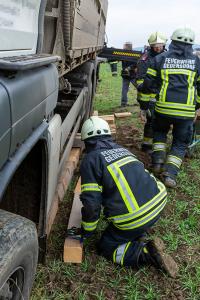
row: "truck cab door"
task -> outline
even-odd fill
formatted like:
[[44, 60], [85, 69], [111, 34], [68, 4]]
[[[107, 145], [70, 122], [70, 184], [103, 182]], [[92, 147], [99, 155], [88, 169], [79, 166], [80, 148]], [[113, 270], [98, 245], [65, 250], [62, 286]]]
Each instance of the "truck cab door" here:
[[11, 118], [10, 103], [8, 95], [4, 87], [0, 84], [0, 119], [1, 123], [0, 130], [0, 168], [3, 166], [6, 161], [7, 161], [10, 149], [11, 135]]

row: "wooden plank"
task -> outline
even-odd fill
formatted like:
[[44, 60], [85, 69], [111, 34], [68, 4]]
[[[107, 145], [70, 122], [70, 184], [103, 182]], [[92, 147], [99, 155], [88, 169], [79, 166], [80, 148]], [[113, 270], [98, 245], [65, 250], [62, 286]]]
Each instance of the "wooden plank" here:
[[114, 115], [101, 115], [103, 116], [98, 116], [108, 122], [109, 125], [114, 124], [115, 124], [115, 120]]
[[48, 214], [47, 223], [47, 235], [49, 235], [52, 226], [58, 210], [59, 204], [64, 198], [65, 193], [71, 181], [74, 172], [76, 168], [80, 158], [81, 150], [80, 148], [73, 148], [70, 153], [69, 158], [65, 163], [63, 170], [59, 179], [54, 198], [51, 204], [51, 206]]
[[[80, 240], [73, 239], [73, 237], [68, 237], [65, 239], [64, 248], [64, 252], [63, 256], [64, 262], [69, 263], [80, 263], [82, 262], [83, 252], [83, 245]], [[74, 198], [70, 216], [68, 224], [68, 229], [70, 229], [74, 227], [79, 228], [81, 228], [81, 222], [82, 218], [81, 213], [82, 204], [80, 200], [81, 186], [81, 182], [80, 177], [79, 179], [74, 192]]]
[[131, 117], [132, 115], [132, 113], [130, 112], [123, 112], [121, 113], [116, 113], [113, 115], [117, 118], [122, 118]]

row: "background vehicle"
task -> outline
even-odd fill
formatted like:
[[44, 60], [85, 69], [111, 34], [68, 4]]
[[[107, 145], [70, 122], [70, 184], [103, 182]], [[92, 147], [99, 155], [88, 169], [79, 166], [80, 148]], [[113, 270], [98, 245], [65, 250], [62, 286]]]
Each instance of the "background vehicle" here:
[[88, 116], [92, 107], [92, 98], [96, 89], [97, 53], [103, 48], [108, 0], [16, 0], [0, 0], [0, 299], [28, 299], [29, 297], [37, 262], [39, 241], [40, 258], [44, 257], [47, 235], [50, 230], [50, 225], [53, 221], [55, 208], [54, 199], [59, 177], [62, 173], [64, 166], [67, 161], [77, 133], [82, 123]]

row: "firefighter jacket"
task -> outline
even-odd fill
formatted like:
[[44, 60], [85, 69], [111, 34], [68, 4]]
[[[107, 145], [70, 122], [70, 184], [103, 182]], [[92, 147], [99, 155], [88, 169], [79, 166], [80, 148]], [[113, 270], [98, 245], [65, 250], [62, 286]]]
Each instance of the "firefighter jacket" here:
[[109, 138], [97, 141], [88, 152], [84, 158], [81, 165], [81, 194], [80, 198], [83, 204], [82, 213], [82, 227], [86, 234], [95, 230], [100, 217], [101, 207], [103, 207], [103, 212], [108, 221], [113, 223], [116, 228], [123, 231], [137, 229], [142, 226], [146, 228], [155, 222], [158, 218], [166, 203], [166, 199], [167, 193], [164, 185], [153, 177], [149, 172], [144, 169], [144, 165], [130, 152], [126, 149], [118, 145]]
[[[144, 79], [148, 69], [150, 66], [155, 56], [159, 54], [155, 52], [151, 49], [150, 49], [145, 53], [144, 53], [137, 63], [137, 67], [136, 82], [137, 87], [141, 84], [143, 83]], [[145, 94], [141, 92], [138, 92], [137, 97], [137, 101], [139, 102], [141, 110], [142, 109], [146, 109], [146, 102], [148, 102], [152, 99], [155, 99], [156, 95], [155, 93], [150, 92], [149, 94]]]
[[[143, 83], [139, 88], [140, 91], [147, 94], [156, 89], [158, 94], [158, 98], [156, 104], [155, 111], [160, 114], [165, 116], [185, 119], [194, 118], [195, 112], [200, 106], [200, 59], [193, 54], [191, 45], [178, 42], [172, 42], [169, 47], [169, 51], [156, 56], [148, 69], [147, 74]], [[145, 109], [149, 108], [147, 101]]]

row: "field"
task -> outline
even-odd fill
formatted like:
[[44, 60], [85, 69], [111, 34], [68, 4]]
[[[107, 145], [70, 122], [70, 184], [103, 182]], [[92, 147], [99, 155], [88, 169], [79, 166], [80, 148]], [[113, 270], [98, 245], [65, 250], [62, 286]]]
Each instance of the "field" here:
[[[185, 160], [178, 179], [178, 188], [173, 191], [169, 190], [168, 203], [162, 217], [153, 229], [153, 235], [161, 237], [166, 245], [166, 252], [170, 253], [179, 265], [180, 271], [177, 279], [172, 279], [151, 267], [145, 267], [138, 270], [134, 269], [128, 269], [116, 266], [96, 254], [95, 247], [95, 242], [100, 236], [102, 229], [106, 226], [105, 221], [100, 222], [97, 232], [91, 240], [86, 242], [84, 262], [80, 265], [74, 265], [64, 264], [62, 260], [63, 247], [74, 188], [78, 177], [78, 169], [63, 202], [60, 206], [60, 210], [48, 242], [48, 252], [45, 266], [39, 265], [33, 290], [31, 300], [110, 300], [156, 300], [160, 299], [167, 300], [200, 300], [200, 177], [200, 156], [197, 152], [194, 158]], [[132, 117], [123, 121], [117, 122], [117, 142], [122, 144], [128, 148], [142, 160], [147, 168], [149, 168], [150, 160], [148, 156], [140, 151], [140, 147], [142, 135], [142, 126], [138, 117], [139, 108], [135, 100], [136, 94], [134, 87], [131, 87], [129, 97], [131, 106], [125, 109], [132, 112]], [[112, 77], [108, 63], [101, 66], [100, 81], [94, 103], [94, 109], [99, 111], [99, 114], [107, 114], [123, 110], [119, 108], [121, 91], [121, 77]]]

